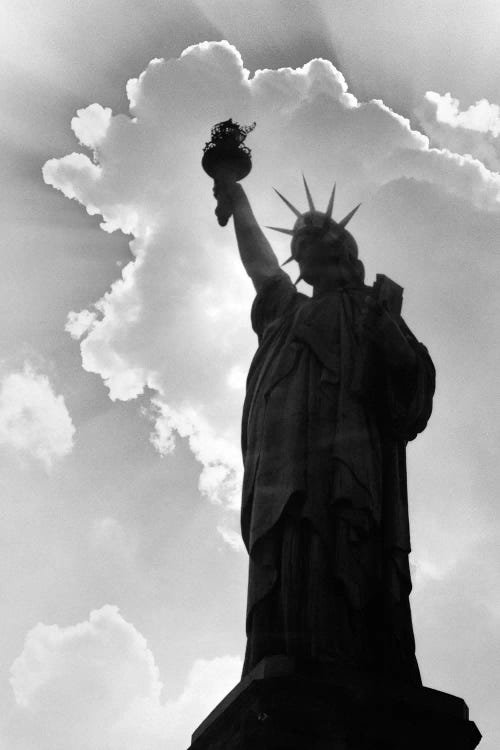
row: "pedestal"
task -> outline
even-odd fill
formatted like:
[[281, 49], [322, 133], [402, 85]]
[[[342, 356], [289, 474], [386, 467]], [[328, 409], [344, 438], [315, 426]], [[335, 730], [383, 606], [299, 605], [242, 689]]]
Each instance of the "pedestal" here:
[[462, 699], [433, 689], [393, 683], [360, 672], [337, 670], [327, 665], [301, 664], [285, 657], [274, 657], [264, 660], [229, 693], [193, 734], [190, 750], [473, 750], [482, 738], [475, 724], [468, 719], [468, 708]]

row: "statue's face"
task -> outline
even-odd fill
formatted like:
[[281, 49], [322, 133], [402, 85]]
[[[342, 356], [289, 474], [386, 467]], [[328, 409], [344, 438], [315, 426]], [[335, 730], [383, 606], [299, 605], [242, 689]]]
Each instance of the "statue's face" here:
[[305, 235], [297, 239], [296, 255], [301, 275], [305, 281], [314, 287], [319, 285], [324, 286], [337, 287], [346, 283], [352, 278], [352, 265], [349, 259], [348, 251], [342, 243], [335, 242], [330, 238]]

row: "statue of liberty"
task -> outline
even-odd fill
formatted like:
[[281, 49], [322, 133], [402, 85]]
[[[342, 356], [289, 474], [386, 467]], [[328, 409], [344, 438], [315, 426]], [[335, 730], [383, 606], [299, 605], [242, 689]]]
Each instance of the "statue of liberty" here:
[[[244, 474], [241, 515], [242, 535], [249, 554], [246, 650], [244, 676], [266, 657], [278, 655], [362, 670], [420, 686], [409, 600], [411, 588], [408, 557], [410, 551], [405, 448], [426, 426], [432, 407], [436, 373], [428, 353], [400, 317], [402, 288], [381, 275], [373, 287], [366, 286], [356, 240], [346, 228], [358, 207], [337, 223], [333, 218], [335, 187], [324, 212], [317, 210], [304, 177], [308, 210], [303, 213], [278, 192], [296, 218], [292, 229], [270, 227], [291, 237], [291, 258], [298, 263], [300, 274], [295, 285], [282, 267], [255, 218], [238, 176], [221, 169], [215, 177], [218, 222], [224, 225], [232, 214], [241, 261], [256, 290], [250, 319], [259, 343], [249, 371], [242, 423]], [[312, 297], [300, 293], [295, 286], [301, 278], [312, 287]]]

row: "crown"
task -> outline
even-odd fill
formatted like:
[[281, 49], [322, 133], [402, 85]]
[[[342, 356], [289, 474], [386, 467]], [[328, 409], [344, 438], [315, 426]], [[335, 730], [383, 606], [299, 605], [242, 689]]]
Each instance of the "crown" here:
[[301, 213], [290, 201], [274, 188], [276, 193], [297, 217], [294, 227], [290, 229], [271, 226], [267, 226], [267, 228], [292, 236], [292, 241], [291, 245], [292, 255], [281, 265], [285, 265], [291, 261], [297, 259], [297, 239], [304, 234], [316, 234], [323, 237], [329, 235], [333, 241], [345, 241], [351, 254], [357, 258], [357, 246], [353, 237], [345, 228], [360, 206], [360, 203], [353, 209], [340, 221], [336, 222], [332, 217], [336, 185], [334, 185], [325, 213], [316, 210], [306, 179], [302, 176], [309, 208], [305, 213]]

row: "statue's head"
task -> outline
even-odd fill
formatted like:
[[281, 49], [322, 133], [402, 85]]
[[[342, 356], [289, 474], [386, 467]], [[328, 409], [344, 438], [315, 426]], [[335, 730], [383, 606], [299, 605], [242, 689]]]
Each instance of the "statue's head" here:
[[316, 210], [305, 178], [303, 178], [309, 206], [308, 212], [300, 213], [281, 193], [275, 191], [297, 217], [294, 227], [290, 229], [268, 227], [291, 236], [291, 256], [283, 265], [293, 260], [297, 261], [300, 271], [299, 277], [295, 283], [302, 279], [313, 286], [330, 282], [334, 285], [345, 284], [353, 280], [359, 283], [364, 280], [364, 268], [358, 257], [357, 243], [352, 235], [345, 227], [360, 206], [356, 206], [340, 223], [333, 220], [332, 215], [335, 191], [334, 187], [325, 213]]

